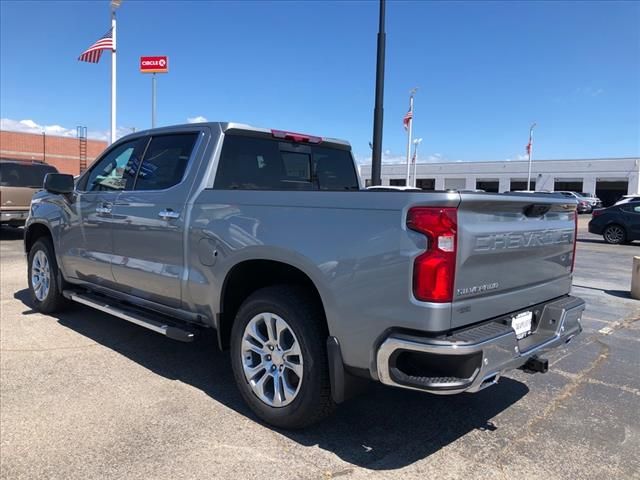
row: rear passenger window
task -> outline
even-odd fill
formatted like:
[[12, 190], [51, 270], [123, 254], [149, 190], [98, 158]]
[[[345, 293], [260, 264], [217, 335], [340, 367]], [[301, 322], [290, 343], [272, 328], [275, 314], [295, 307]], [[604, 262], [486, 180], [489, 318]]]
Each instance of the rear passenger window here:
[[153, 137], [146, 151], [142, 164], [139, 168], [134, 190], [163, 190], [171, 187], [181, 182], [193, 150], [197, 137], [197, 132], [187, 134], [175, 134]]
[[226, 133], [214, 184], [214, 189], [275, 190], [359, 190], [358, 182], [352, 158], [348, 150], [284, 141], [276, 139], [242, 136]]

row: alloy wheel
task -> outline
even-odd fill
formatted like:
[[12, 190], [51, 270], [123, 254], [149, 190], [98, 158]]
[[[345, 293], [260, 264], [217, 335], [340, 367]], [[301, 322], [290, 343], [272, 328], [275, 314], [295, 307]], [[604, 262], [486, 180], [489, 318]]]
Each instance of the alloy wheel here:
[[607, 228], [605, 233], [606, 239], [611, 243], [621, 243], [624, 238], [624, 232], [621, 227], [617, 226], [611, 226]]
[[303, 360], [299, 341], [288, 323], [281, 317], [275, 314], [264, 312], [255, 316], [249, 321], [244, 330], [241, 348], [243, 373], [253, 392], [262, 402], [272, 407], [283, 407], [291, 403], [297, 396], [303, 380]]
[[49, 293], [51, 275], [49, 261], [44, 251], [38, 250], [35, 254], [32, 261], [31, 276], [33, 292], [38, 301], [44, 301]]

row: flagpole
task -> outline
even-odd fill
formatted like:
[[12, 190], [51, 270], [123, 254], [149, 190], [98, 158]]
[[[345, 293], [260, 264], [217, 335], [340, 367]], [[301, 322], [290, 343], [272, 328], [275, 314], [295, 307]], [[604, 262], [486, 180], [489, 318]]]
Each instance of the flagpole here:
[[416, 187], [417, 185], [417, 169], [418, 151], [418, 147], [421, 142], [422, 142], [422, 138], [417, 138], [413, 141], [414, 145], [414, 151], [412, 163], [413, 163], [413, 181], [411, 186]]
[[530, 128], [529, 140], [528, 149], [528, 173], [526, 189], [527, 191], [531, 190], [530, 184], [531, 180], [532, 162], [533, 135], [533, 130], [537, 123], [533, 123]]
[[120, 2], [112, 2], [111, 9], [112, 42], [113, 42], [112, 52], [111, 75], [111, 116], [110, 139], [110, 143], [113, 144], [116, 139], [116, 51], [117, 47], [116, 18], [116, 9]]
[[411, 113], [408, 123], [407, 151], [406, 156], [406, 186], [409, 186], [410, 176], [410, 158], [411, 154], [412, 132], [413, 115], [414, 103], [414, 95], [416, 90], [415, 88], [410, 91], [410, 106], [409, 110]]

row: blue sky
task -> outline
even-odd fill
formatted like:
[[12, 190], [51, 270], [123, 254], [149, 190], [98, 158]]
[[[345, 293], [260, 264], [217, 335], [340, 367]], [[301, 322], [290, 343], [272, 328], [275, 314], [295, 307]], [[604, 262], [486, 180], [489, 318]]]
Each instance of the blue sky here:
[[[640, 155], [640, 2], [440, 2], [391, 0], [387, 5], [387, 43], [384, 138], [383, 145], [388, 161], [400, 160], [405, 153], [406, 139], [401, 120], [408, 107], [408, 90], [417, 85], [414, 131], [423, 140], [419, 160], [499, 160], [523, 158], [530, 123], [536, 120], [535, 158], [574, 158]], [[158, 78], [158, 125], [181, 123], [198, 116], [349, 139], [361, 162], [370, 157], [377, 25], [377, 1], [339, 2], [272, 2], [144, 1], [124, 0], [118, 14], [118, 127], [148, 128], [150, 124], [150, 76], [138, 73], [139, 55], [170, 55], [170, 73]], [[50, 127], [46, 131], [65, 133], [82, 124], [99, 137], [109, 130], [110, 53], [105, 53], [99, 65], [77, 62], [78, 55], [110, 27], [108, 1], [40, 2], [1, 0], [0, 5], [0, 112], [4, 128]]]

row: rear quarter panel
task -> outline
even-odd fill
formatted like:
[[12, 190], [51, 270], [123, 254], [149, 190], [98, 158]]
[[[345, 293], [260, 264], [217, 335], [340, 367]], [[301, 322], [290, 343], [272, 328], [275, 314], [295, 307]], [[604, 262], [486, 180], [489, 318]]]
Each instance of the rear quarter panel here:
[[[423, 330], [444, 331], [450, 326], [450, 304], [436, 305], [428, 309], [414, 299], [412, 293], [412, 279], [413, 259], [425, 249], [425, 237], [405, 228], [406, 206], [414, 204], [457, 206], [460, 195], [449, 193], [334, 192], [207, 190], [199, 194], [190, 211], [189, 260], [190, 265], [188, 287], [184, 300], [189, 309], [211, 317], [219, 311], [221, 289], [227, 273], [241, 261], [253, 259], [266, 259], [284, 262], [296, 267], [308, 275], [317, 287], [323, 302], [330, 332], [340, 340], [345, 363], [358, 368], [369, 368], [373, 359], [373, 347], [381, 334], [391, 326]], [[218, 252], [214, 265], [203, 265], [197, 253], [203, 245]]]

